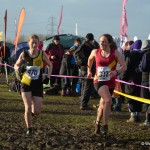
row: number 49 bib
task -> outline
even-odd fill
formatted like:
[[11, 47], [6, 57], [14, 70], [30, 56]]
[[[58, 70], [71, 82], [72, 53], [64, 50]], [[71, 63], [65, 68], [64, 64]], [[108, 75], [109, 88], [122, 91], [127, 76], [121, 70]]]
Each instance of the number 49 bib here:
[[110, 68], [110, 67], [101, 66], [100, 68], [99, 66], [97, 72], [98, 70], [98, 81], [106, 81], [110, 80], [110, 78], [109, 73], [111, 69]]

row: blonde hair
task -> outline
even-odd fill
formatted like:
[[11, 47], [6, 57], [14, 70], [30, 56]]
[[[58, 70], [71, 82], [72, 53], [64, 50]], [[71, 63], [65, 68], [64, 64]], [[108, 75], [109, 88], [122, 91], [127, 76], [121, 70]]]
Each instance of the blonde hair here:
[[39, 37], [35, 34], [33, 34], [28, 37], [28, 42], [32, 39], [34, 38], [38, 40], [39, 43]]

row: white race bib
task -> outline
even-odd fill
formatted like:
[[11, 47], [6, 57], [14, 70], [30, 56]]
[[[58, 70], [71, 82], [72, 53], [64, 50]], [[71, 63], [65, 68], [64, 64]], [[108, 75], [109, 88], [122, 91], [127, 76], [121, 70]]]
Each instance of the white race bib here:
[[109, 73], [111, 69], [110, 68], [110, 67], [101, 66], [100, 68], [99, 66], [97, 72], [98, 70], [98, 81], [109, 81], [110, 79]]
[[27, 66], [26, 69], [26, 73], [27, 77], [31, 79], [32, 80], [37, 80], [39, 78], [40, 72], [40, 67], [38, 66]]

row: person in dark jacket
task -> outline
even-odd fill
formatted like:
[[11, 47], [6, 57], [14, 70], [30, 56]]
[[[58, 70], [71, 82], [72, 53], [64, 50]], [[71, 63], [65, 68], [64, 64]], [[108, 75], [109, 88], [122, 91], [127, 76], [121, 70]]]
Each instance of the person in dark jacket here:
[[[76, 62], [74, 57], [74, 53], [77, 48], [81, 45], [81, 40], [82, 39], [78, 38], [76, 40], [75, 38], [74, 45], [68, 50], [67, 50], [63, 57], [60, 70], [60, 75], [74, 76], [78, 76], [78, 65], [77, 67]], [[62, 92], [61, 94], [62, 96], [71, 95], [76, 95], [76, 85], [78, 81], [78, 78], [64, 78], [60, 79], [62, 80], [61, 84], [62, 88]]]
[[[123, 55], [125, 62], [127, 57], [128, 58], [130, 55], [130, 46], [135, 42], [131, 40], [129, 42], [128, 40], [125, 44], [125, 48], [123, 52]], [[122, 84], [121, 82], [121, 88], [123, 93], [125, 93], [125, 84]], [[125, 98], [125, 97], [120, 95], [120, 99], [121, 98], [124, 103], [126, 99]], [[119, 76], [121, 80], [122, 79], [122, 75], [124, 74], [120, 74]]]
[[[142, 84], [143, 86], [150, 87], [150, 65], [149, 67], [150, 63], [150, 40], [143, 40], [142, 42], [142, 46], [141, 48], [143, 52], [143, 55], [142, 60], [140, 66], [139, 65], [141, 72], [142, 70]], [[144, 104], [146, 112], [146, 119], [144, 123], [140, 125], [145, 126], [150, 126], [150, 105], [148, 104]], [[143, 98], [150, 99], [150, 89], [144, 88], [141, 89], [141, 94]]]
[[[80, 66], [78, 67], [80, 68], [79, 73], [80, 76], [85, 77], [85, 79], [82, 79], [81, 92], [81, 98], [80, 109], [83, 110], [91, 110], [92, 108], [93, 107], [89, 107], [88, 104], [91, 94], [94, 84], [93, 86], [93, 81], [92, 79], [88, 79], [86, 78], [87, 76], [87, 69], [88, 65], [87, 67], [88, 58], [90, 55], [93, 49], [95, 49], [99, 47], [99, 45], [94, 39], [94, 35], [92, 33], [88, 33], [86, 36], [86, 39], [82, 46], [82, 52], [84, 55], [86, 59], [85, 59], [86, 61]], [[94, 76], [95, 70], [94, 72], [95, 67], [93, 67], [93, 70], [92, 71]]]
[[[129, 83], [134, 82], [136, 84], [141, 84], [141, 79], [142, 75], [138, 68], [139, 68], [139, 65], [142, 58], [142, 51], [140, 49], [142, 44], [141, 40], [136, 40], [130, 47], [130, 52], [127, 56], [125, 61], [126, 61], [127, 66], [127, 70], [124, 72], [122, 80], [123, 79], [124, 81], [131, 82]], [[129, 111], [131, 115], [130, 119], [126, 121], [129, 122], [139, 122], [141, 120], [142, 104], [141, 102], [127, 98]], [[140, 94], [141, 88], [137, 86], [127, 85], [126, 83], [125, 88], [125, 93], [129, 94], [130, 95], [139, 97], [141, 96]]]
[[[1, 45], [0, 51], [1, 63], [3, 64], [7, 63], [5, 64], [9, 64], [10, 52], [10, 48], [7, 46], [5, 46], [5, 53], [4, 50], [4, 45]], [[3, 66], [1, 66], [1, 73], [4, 74], [5, 74], [5, 67]], [[10, 70], [9, 66], [8, 68], [7, 66], [7, 72], [9, 75]]]
[[124, 58], [126, 61], [126, 58], [129, 54], [130, 56], [130, 46], [135, 42], [133, 41], [127, 41], [125, 44], [125, 49], [123, 53], [124, 54]]
[[[52, 71], [52, 75], [59, 75], [60, 67], [61, 67], [61, 63], [64, 53], [64, 49], [62, 45], [60, 43], [60, 39], [58, 35], [56, 35], [55, 37], [54, 35], [53, 41], [54, 42], [50, 44], [47, 48], [45, 52], [48, 56], [50, 61], [52, 62], [53, 66], [54, 66]], [[52, 88], [55, 83], [59, 85], [60, 87], [61, 83], [61, 78], [52, 76], [50, 78], [50, 85]]]

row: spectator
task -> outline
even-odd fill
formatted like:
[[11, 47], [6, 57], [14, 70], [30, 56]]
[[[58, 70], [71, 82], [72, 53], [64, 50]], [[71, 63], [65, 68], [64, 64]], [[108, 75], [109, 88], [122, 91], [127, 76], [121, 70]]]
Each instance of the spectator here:
[[[86, 78], [87, 76], [87, 66], [88, 58], [90, 55], [93, 49], [98, 48], [98, 44], [94, 39], [94, 35], [92, 33], [88, 33], [86, 36], [86, 39], [84, 43], [83, 43], [81, 47], [81, 51], [82, 55], [80, 57], [82, 63], [79, 66], [80, 72], [79, 70], [79, 75], [83, 77], [85, 77], [85, 79], [82, 79], [81, 92], [81, 98], [80, 109], [83, 110], [92, 110], [93, 108], [88, 106], [89, 98], [90, 100], [91, 93], [93, 89], [93, 81], [92, 79], [88, 79]], [[93, 73], [94, 76], [94, 68], [95, 70], [94, 66], [92, 71]]]
[[[2, 45], [0, 41], [0, 63], [2, 63], [2, 50], [1, 52]], [[0, 73], [2, 73], [2, 65], [0, 65]]]
[[[60, 71], [60, 75], [74, 76], [78, 76], [78, 66], [77, 66], [75, 61], [74, 54], [75, 50], [81, 45], [81, 40], [82, 39], [78, 38], [74, 41], [74, 45], [64, 54], [63, 59], [61, 65]], [[76, 91], [76, 86], [78, 79], [76, 78], [63, 78], [61, 79], [62, 81], [62, 91], [61, 95], [63, 96], [70, 95], [75, 95]]]
[[[140, 49], [142, 44], [141, 40], [136, 40], [130, 47], [130, 52], [128, 56], [126, 58], [127, 69], [124, 73], [123, 76], [123, 80], [131, 83], [132, 82], [136, 84], [141, 84], [141, 79], [142, 75], [138, 68], [139, 68], [139, 65], [142, 58], [142, 51]], [[126, 98], [128, 102], [128, 107], [130, 114], [130, 119], [127, 120], [127, 122], [139, 122], [141, 120], [142, 104], [141, 102], [135, 100], [129, 99], [131, 98]], [[140, 97], [141, 96], [140, 94], [141, 88], [136, 86], [128, 85], [126, 83], [125, 88], [125, 93], [127, 93], [127, 94]]]
[[[112, 108], [111, 106], [112, 110], [113, 110], [117, 112], [120, 112], [121, 111], [122, 103], [124, 97], [117, 94], [113, 93], [112, 98]], [[123, 50], [120, 46], [120, 40], [119, 39], [121, 38], [116, 39], [118, 38], [114, 38], [114, 40], [117, 46], [117, 50], [118, 50], [122, 58], [124, 59], [123, 54]], [[118, 62], [117, 65], [116, 69], [118, 70], [120, 68], [120, 64]], [[119, 74], [117, 77], [117, 79], [120, 79], [122, 75], [123, 74]], [[121, 83], [118, 83], [114, 82], [118, 85], [115, 86], [121, 86]], [[120, 88], [121, 90], [121, 87]]]
[[[9, 64], [10, 54], [10, 49], [7, 45], [5, 48], [5, 54], [4, 51], [4, 46], [1, 45], [0, 54], [1, 52], [0, 56], [1, 54], [1, 60], [2, 64], [6, 64], [5, 63]], [[1, 68], [1, 73], [4, 74], [5, 73], [5, 69], [3, 65]], [[9, 75], [10, 70], [9, 66], [8, 68], [7, 66], [7, 72]]]
[[[119, 112], [121, 111], [122, 103], [123, 102], [125, 101], [125, 97], [120, 95], [113, 94], [112, 101], [113, 103], [112, 110]], [[116, 42], [119, 51], [122, 57], [126, 60], [126, 58], [130, 53], [130, 46], [135, 42], [131, 41], [127, 41], [125, 44], [124, 49], [125, 47], [124, 52], [122, 49], [119, 44], [119, 40], [117, 44]], [[124, 93], [125, 91], [125, 84], [120, 83], [121, 87], [121, 89]], [[123, 73], [122, 73], [116, 77], [119, 79], [123, 79], [122, 78]], [[117, 64], [117, 69], [119, 66], [119, 64]]]
[[[55, 35], [53, 39], [53, 43], [52, 43], [47, 47], [46, 51], [45, 51], [48, 56], [50, 61], [52, 62], [53, 66], [54, 66], [52, 71], [52, 75], [59, 75], [60, 67], [61, 67], [61, 63], [64, 53], [64, 49], [62, 45], [60, 43], [60, 39], [58, 35]], [[61, 89], [61, 78], [52, 76], [50, 78], [50, 86], [53, 87], [55, 83], [56, 84], [59, 85]]]
[[126, 61], [126, 57], [130, 54], [130, 46], [135, 42], [133, 41], [127, 41], [125, 44], [124, 57]]
[[[150, 40], [144, 40], [142, 41], [142, 45], [141, 49], [142, 49], [144, 54], [143, 55], [142, 60], [140, 65], [140, 69], [142, 72], [142, 85], [148, 87], [150, 87], [150, 65], [149, 67], [150, 63]], [[140, 125], [145, 126], [150, 126], [150, 105], [148, 104], [143, 104], [145, 105], [146, 115], [146, 119], [144, 123]], [[148, 99], [150, 99], [150, 89], [142, 88], [141, 93], [142, 93], [142, 97]]]

